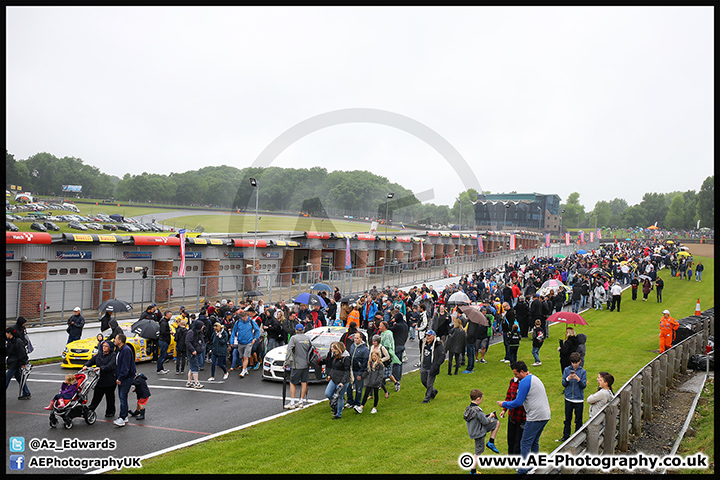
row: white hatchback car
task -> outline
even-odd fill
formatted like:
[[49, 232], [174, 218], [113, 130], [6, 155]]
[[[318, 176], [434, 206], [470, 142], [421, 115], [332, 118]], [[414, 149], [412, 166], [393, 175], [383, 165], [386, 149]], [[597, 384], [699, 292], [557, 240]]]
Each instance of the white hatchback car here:
[[[347, 328], [338, 326], [326, 326], [309, 330], [306, 334], [310, 337], [311, 343], [318, 349], [320, 356], [324, 359], [330, 349], [332, 342], [340, 341]], [[283, 366], [286, 355], [286, 344], [272, 350], [266, 353], [263, 362], [263, 379], [268, 380], [283, 381]], [[310, 368], [309, 383], [325, 381], [325, 367], [323, 364], [321, 372], [315, 372], [314, 368]], [[366, 332], [362, 329], [357, 329], [366, 337]]]

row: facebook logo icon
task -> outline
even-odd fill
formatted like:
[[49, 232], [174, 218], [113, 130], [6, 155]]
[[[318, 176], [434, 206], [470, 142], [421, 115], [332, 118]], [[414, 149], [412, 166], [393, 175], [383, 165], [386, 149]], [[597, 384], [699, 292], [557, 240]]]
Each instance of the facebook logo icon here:
[[10, 455], [10, 460], [9, 465], [11, 470], [24, 470], [25, 463], [25, 459], [24, 455]]

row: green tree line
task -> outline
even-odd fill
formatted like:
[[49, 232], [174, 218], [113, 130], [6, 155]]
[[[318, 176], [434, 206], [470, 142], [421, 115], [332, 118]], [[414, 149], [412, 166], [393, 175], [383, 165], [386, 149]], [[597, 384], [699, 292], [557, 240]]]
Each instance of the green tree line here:
[[[209, 166], [194, 170], [166, 175], [143, 172], [137, 175], [125, 174], [122, 179], [107, 174], [75, 157], [60, 158], [45, 152], [36, 154], [24, 160], [17, 160], [6, 149], [6, 181], [43, 196], [63, 196], [62, 185], [83, 185], [82, 196], [90, 198], [111, 198], [124, 202], [205, 206], [254, 211], [257, 190], [259, 190], [258, 204], [263, 211], [303, 212], [315, 215], [323, 214], [365, 216], [384, 220], [386, 208], [390, 219], [421, 224], [461, 224], [471, 229], [474, 225], [474, 205], [478, 192], [472, 189], [458, 193], [453, 206], [420, 203], [410, 190], [381, 176], [365, 171], [329, 171], [320, 167], [307, 168], [251, 167], [240, 169], [230, 166]], [[580, 193], [574, 191], [561, 206], [564, 228], [603, 227], [645, 227], [657, 223], [660, 228], [692, 229], [697, 225], [713, 227], [714, 223], [714, 175], [706, 178], [698, 192], [646, 193], [639, 204], [631, 206], [622, 198], [599, 202], [588, 212], [580, 202]], [[250, 185], [250, 177], [257, 179], [258, 189]], [[386, 201], [387, 193], [394, 193], [393, 198]]]

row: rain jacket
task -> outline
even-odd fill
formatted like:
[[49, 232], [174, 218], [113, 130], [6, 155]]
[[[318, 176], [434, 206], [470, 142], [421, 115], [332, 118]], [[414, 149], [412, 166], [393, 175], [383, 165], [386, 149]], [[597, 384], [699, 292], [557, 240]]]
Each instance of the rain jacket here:
[[245, 322], [241, 318], [235, 322], [230, 339], [230, 343], [234, 345], [235, 344], [246, 345], [251, 344], [253, 340], [257, 340], [260, 336], [260, 330], [255, 321], [251, 319], [248, 315]]

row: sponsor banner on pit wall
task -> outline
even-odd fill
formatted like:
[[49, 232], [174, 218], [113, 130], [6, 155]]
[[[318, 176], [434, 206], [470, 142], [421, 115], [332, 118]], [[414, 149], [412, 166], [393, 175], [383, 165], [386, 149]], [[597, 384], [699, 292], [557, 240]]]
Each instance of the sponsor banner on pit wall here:
[[[202, 257], [202, 252], [194, 252], [186, 251], [184, 257], [187, 259], [201, 259]], [[177, 252], [177, 257], [179, 258], [181, 254], [179, 253], [181, 252]]]
[[244, 252], [224, 252], [224, 257], [230, 259], [243, 259], [244, 257]]
[[14, 258], [14, 251], [6, 251], [6, 260], [13, 260]]
[[123, 252], [123, 258], [126, 259], [152, 259], [152, 252], [141, 252], [137, 251], [135, 252]]
[[263, 258], [278, 258], [280, 257], [279, 252], [263, 252], [262, 255]]
[[56, 251], [56, 259], [83, 259], [87, 260], [92, 258], [92, 253], [89, 251]]

